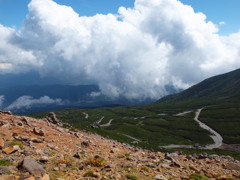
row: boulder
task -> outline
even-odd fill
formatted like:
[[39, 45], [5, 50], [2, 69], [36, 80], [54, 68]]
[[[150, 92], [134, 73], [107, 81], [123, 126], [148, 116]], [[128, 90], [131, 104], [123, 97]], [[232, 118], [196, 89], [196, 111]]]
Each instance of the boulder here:
[[50, 112], [46, 119], [53, 124], [60, 124], [60, 122], [57, 118], [55, 113], [54, 112]]
[[23, 169], [27, 171], [33, 175], [41, 175], [46, 173], [46, 172], [41, 164], [40, 164], [36, 161], [30, 157], [29, 156], [25, 158], [24, 159], [19, 166], [19, 168]]
[[39, 128], [35, 127], [33, 130], [33, 133], [40, 136], [44, 136], [45, 134], [45, 132], [43, 128]]
[[25, 117], [22, 117], [21, 121], [26, 125], [30, 127], [32, 127], [32, 123], [31, 125], [29, 118]]
[[13, 115], [11, 111], [0, 111], [0, 114], [11, 115]]

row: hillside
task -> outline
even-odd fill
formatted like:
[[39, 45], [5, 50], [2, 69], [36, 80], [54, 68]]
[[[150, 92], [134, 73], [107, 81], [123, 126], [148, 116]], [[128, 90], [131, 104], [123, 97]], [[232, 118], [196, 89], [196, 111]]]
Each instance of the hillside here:
[[[200, 127], [198, 123], [194, 120], [195, 114], [199, 108], [204, 108], [199, 116], [199, 120], [207, 126], [221, 135], [224, 143], [220, 148], [233, 150], [240, 152], [240, 110], [239, 92], [238, 90], [240, 69], [226, 74], [210, 78], [178, 94], [169, 96], [156, 103], [142, 106], [138, 106], [111, 108], [85, 109], [67, 109], [54, 112], [63, 121], [71, 124], [76, 128], [82, 129], [100, 134], [100, 135], [114, 139], [123, 142], [131, 143], [137, 146], [158, 151], [162, 151], [162, 147], [173, 144], [179, 146], [183, 145], [187, 147], [197, 144], [203, 147], [213, 143], [210, 132]], [[46, 116], [46, 112], [32, 115], [40, 118]], [[187, 111], [189, 113], [182, 113]]]
[[[153, 179], [158, 180], [177, 179], [195, 179], [202, 178], [206, 179], [210, 178], [222, 180], [225, 179], [236, 179], [240, 178], [240, 162], [228, 156], [209, 155], [205, 154], [193, 155], [184, 155], [180, 153], [169, 153], [153, 152], [117, 142], [97, 135], [72, 129], [70, 125], [64, 124], [57, 119], [53, 113], [42, 119], [35, 119], [27, 117], [10, 115], [10, 113], [1, 111], [0, 114], [0, 145], [1, 149], [0, 160], [0, 179], [9, 180], [38, 180], [53, 180], [61, 178], [65, 180], [94, 179], [115, 179], [122, 180]], [[62, 128], [67, 125], [68, 129]]]
[[224, 74], [220, 75], [207, 79], [200, 83], [180, 93], [172, 95], [167, 96], [159, 100], [154, 106], [158, 107], [166, 107], [166, 106], [191, 108], [196, 107], [206, 107], [201, 115], [201, 121], [207, 124], [214, 129], [220, 133], [223, 137], [225, 143], [230, 144], [240, 144], [240, 90], [240, 69]]
[[209, 78], [180, 93], [167, 96], [159, 100], [158, 102], [177, 103], [190, 102], [194, 104], [198, 103], [206, 105], [207, 104], [215, 104], [225, 102], [240, 102], [240, 69], [237, 69], [237, 70], [224, 74]]

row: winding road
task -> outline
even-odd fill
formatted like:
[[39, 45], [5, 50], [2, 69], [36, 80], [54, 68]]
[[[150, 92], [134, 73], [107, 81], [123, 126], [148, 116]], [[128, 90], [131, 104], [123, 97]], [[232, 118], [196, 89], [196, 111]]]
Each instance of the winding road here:
[[223, 139], [221, 135], [217, 132], [205, 124], [203, 123], [198, 119], [202, 110], [204, 109], [202, 108], [200, 109], [198, 109], [195, 115], [195, 118], [194, 119], [200, 126], [201, 127], [204, 129], [205, 129], [214, 135], [209, 136], [213, 139], [214, 143], [214, 144], [207, 145], [204, 149], [212, 149], [217, 148], [221, 146], [223, 142]]
[[89, 114], [88, 114], [85, 112], [83, 112], [83, 115], [85, 115], [85, 119], [88, 119], [89, 118]]
[[102, 123], [101, 122], [104, 118], [104, 116], [102, 116], [97, 123], [98, 124]]
[[[198, 109], [195, 114], [194, 120], [198, 123], [201, 128], [205, 129], [211, 133], [210, 137], [213, 139], [214, 143], [215, 144], [211, 144], [204, 146], [206, 147], [199, 147], [199, 149], [209, 149], [209, 150], [220, 147], [222, 145], [223, 141], [223, 140], [222, 136], [210, 127], [203, 123], [198, 119], [200, 115], [201, 111], [205, 108], [200, 108], [202, 109]], [[160, 147], [168, 149], [175, 148], [194, 148], [194, 146], [190, 145], [170, 145], [166, 146], [160, 146]]]
[[114, 119], [110, 119], [112, 120], [109, 120], [109, 122], [105, 124], [100, 125], [99, 123], [100, 128], [101, 127], [107, 127], [111, 125], [111, 124]]

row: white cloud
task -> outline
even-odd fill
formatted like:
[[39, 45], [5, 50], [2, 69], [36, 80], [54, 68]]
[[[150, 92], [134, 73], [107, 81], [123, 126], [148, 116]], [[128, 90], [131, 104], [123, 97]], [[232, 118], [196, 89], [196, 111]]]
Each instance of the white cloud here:
[[100, 92], [94, 92], [94, 91], [90, 93], [89, 96], [94, 98], [95, 97], [101, 96], [103, 94]]
[[59, 98], [55, 99], [51, 99], [50, 97], [46, 96], [40, 97], [39, 99], [35, 99], [30, 96], [21, 96], [13, 102], [13, 103], [3, 109], [10, 110], [27, 109], [31, 108], [32, 106], [39, 105], [48, 105], [52, 104], [61, 105], [63, 104], [63, 101], [60, 99]]
[[2, 95], [0, 97], [0, 107], [2, 110], [3, 106], [3, 105], [5, 97], [6, 96]]
[[17, 34], [17, 31], [11, 28], [4, 27], [4, 26], [0, 24], [0, 74], [3, 73], [15, 72], [13, 73], [22, 72], [23, 72], [32, 68], [35, 66], [39, 66], [40, 65], [37, 59], [32, 50], [25, 50], [17, 45], [11, 42], [13, 37], [13, 36]]
[[227, 24], [223, 21], [219, 22], [219, 25], [223, 25]]
[[33, 69], [46, 76], [52, 76], [69, 81], [81, 82], [82, 79], [97, 82], [103, 94], [113, 97], [121, 95], [131, 99], [138, 98], [151, 98], [156, 99], [166, 94], [165, 85], [173, 84], [176, 88], [185, 88], [210, 76], [232, 70], [240, 66], [239, 57], [240, 41], [233, 40], [240, 37], [240, 33], [222, 37], [218, 33], [217, 25], [206, 21], [206, 16], [201, 13], [195, 13], [192, 7], [183, 4], [176, 0], [136, 0], [134, 8], [127, 8], [121, 7], [117, 15], [110, 14], [104, 15], [100, 14], [90, 17], [81, 17], [70, 7], [59, 5], [51, 0], [32, 0], [29, 6], [29, 12], [24, 26], [19, 30], [14, 30], [0, 25], [0, 53], [0, 68], [1, 73], [25, 71]]

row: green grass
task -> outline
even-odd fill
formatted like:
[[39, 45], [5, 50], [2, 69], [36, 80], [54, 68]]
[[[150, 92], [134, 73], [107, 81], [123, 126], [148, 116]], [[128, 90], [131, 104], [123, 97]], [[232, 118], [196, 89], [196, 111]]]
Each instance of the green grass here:
[[190, 180], [208, 180], [208, 179], [205, 175], [201, 174], [193, 174], [191, 175], [190, 176]]
[[12, 146], [18, 145], [20, 149], [23, 149], [23, 145], [22, 142], [14, 140], [15, 141], [10, 142], [9, 145]]
[[201, 116], [200, 120], [208, 125], [218, 132], [223, 136], [224, 143], [229, 144], [240, 144], [240, 104], [236, 103], [237, 104], [222, 104], [210, 106], [205, 108], [201, 114]]
[[12, 163], [10, 161], [6, 160], [0, 159], [0, 166], [8, 166]]
[[[165, 150], [159, 147], [160, 146], [172, 144], [188, 145], [199, 144], [208, 144], [213, 143], [212, 139], [209, 136], [209, 132], [199, 127], [199, 125], [193, 120], [194, 116], [194, 111], [191, 113], [181, 117], [174, 116], [174, 114], [188, 110], [195, 110], [199, 108], [194, 106], [194, 108], [174, 105], [164, 106], [157, 104], [152, 104], [152, 105], [132, 107], [103, 108], [97, 109], [68, 109], [56, 111], [55, 112], [58, 118], [64, 122], [72, 124], [74, 128], [77, 128], [99, 134], [105, 137], [117, 140], [117, 141], [131, 144], [134, 140], [128, 136], [134, 137], [139, 140], [138, 144], [132, 144], [142, 148], [157, 151], [173, 151], [171, 150]], [[240, 132], [239, 119], [239, 112], [235, 104], [226, 104], [224, 105], [214, 105], [206, 107], [202, 112], [200, 116], [200, 120], [207, 124], [224, 136], [224, 142], [229, 142], [240, 143], [238, 133]], [[208, 153], [213, 153], [221, 155], [230, 155], [240, 160], [240, 155], [231, 151], [215, 150], [211, 151], [194, 149], [176, 149], [179, 151], [190, 154], [207, 152]], [[104, 116], [104, 118], [101, 124], [107, 123], [110, 119], [114, 119], [111, 126], [98, 129], [94, 129], [90, 128], [90, 125], [95, 122], [100, 121], [98, 120]], [[31, 116], [40, 118], [44, 117], [49, 113], [38, 113]], [[89, 118], [85, 119], [84, 112], [89, 114]], [[228, 124], [229, 119], [236, 124], [234, 125]]]
[[[126, 142], [131, 144], [134, 140], [131, 137], [138, 139], [139, 143], [135, 145], [148, 149], [159, 150], [159, 146], [171, 144], [187, 144], [192, 145], [197, 143], [200, 144], [213, 143], [209, 136], [209, 132], [200, 128], [198, 124], [193, 120], [194, 116], [194, 113], [181, 117], [172, 116], [185, 110], [180, 108], [174, 109], [163, 109], [163, 108], [156, 110], [152, 109], [148, 109], [143, 106], [136, 107], [125, 107], [111, 108], [89, 109], [70, 109], [55, 111], [58, 118], [63, 121], [71, 124], [76, 128], [82, 129], [96, 133], [97, 133], [105, 137], [111, 138], [117, 140], [121, 142]], [[104, 118], [101, 123], [102, 124], [107, 123], [110, 119], [114, 119], [111, 126], [98, 129], [94, 129], [90, 128], [90, 125], [95, 122], [99, 121], [103, 116]], [[36, 117], [44, 117], [47, 113], [40, 113], [33, 115]], [[85, 120], [84, 112], [89, 114], [89, 118]], [[159, 113], [165, 113], [168, 115], [162, 115]]]

